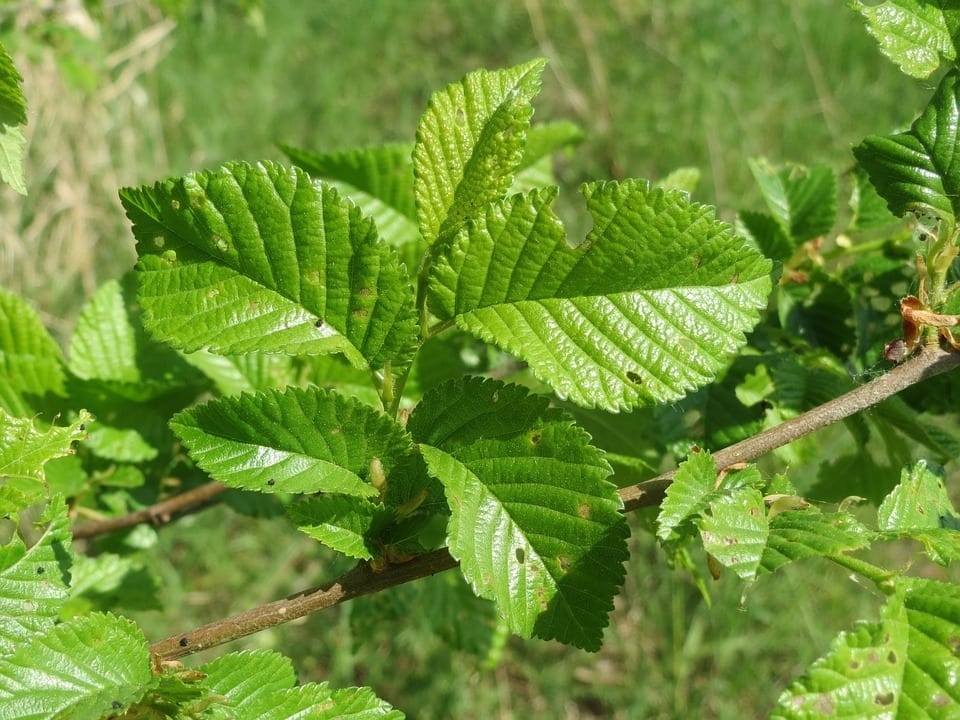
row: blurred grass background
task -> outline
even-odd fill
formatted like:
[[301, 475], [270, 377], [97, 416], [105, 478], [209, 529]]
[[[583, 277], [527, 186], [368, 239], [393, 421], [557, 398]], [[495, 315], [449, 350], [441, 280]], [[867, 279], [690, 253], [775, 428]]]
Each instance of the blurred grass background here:
[[[166, 14], [147, 2], [91, 3], [0, 1], [0, 36], [23, 72], [29, 105], [28, 199], [0, 190], [0, 283], [30, 298], [57, 335], [66, 337], [82, 302], [100, 282], [130, 269], [134, 258], [132, 237], [117, 200], [117, 187], [145, 183], [234, 159], [280, 159], [275, 142], [323, 150], [411, 138], [431, 92], [479, 67], [504, 67], [542, 54], [550, 58], [535, 120], [575, 120], [589, 139], [559, 166], [565, 192], [590, 178], [660, 177], [679, 166], [695, 165], [704, 171], [696, 199], [718, 205], [723, 217], [759, 202], [745, 161], [752, 156], [847, 167], [850, 146], [866, 135], [907, 124], [932, 88], [907, 79], [881, 56], [856, 14], [835, 0], [376, 0], [230, 2], [168, 0]], [[782, 686], [828, 648], [830, 638], [855, 617], [871, 617], [878, 600], [834, 570], [802, 565], [758, 583], [740, 602], [743, 589], [732, 577], [711, 585], [715, 605], [709, 609], [689, 579], [669, 568], [646, 534], [635, 533], [627, 582], [601, 652], [594, 656], [547, 643], [508, 641], [499, 663], [490, 669], [479, 655], [461, 651], [421, 611], [422, 594], [387, 593], [380, 603], [394, 606], [375, 627], [359, 630], [356, 616], [373, 609], [358, 603], [250, 638], [228, 648], [272, 646], [292, 656], [303, 680], [329, 680], [337, 685], [368, 684], [414, 718], [746, 718], [766, 716]], [[163, 579], [162, 601], [168, 612], [138, 615], [153, 640], [333, 577], [344, 566], [280, 521], [254, 522], [221, 506], [161, 532], [151, 563]]]

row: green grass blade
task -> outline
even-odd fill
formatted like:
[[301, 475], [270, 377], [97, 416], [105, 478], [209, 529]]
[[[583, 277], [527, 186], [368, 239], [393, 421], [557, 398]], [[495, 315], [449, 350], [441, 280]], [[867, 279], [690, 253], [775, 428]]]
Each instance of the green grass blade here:
[[430, 279], [430, 308], [439, 317], [454, 317], [461, 328], [527, 361], [535, 375], [563, 397], [583, 406], [619, 410], [673, 401], [716, 377], [755, 323], [770, 291], [770, 263], [716, 218], [712, 208], [691, 203], [684, 192], [650, 188], [644, 181], [587, 184], [584, 191], [595, 227], [581, 244], [571, 248], [559, 219], [551, 209], [555, 191], [532, 192], [491, 206], [459, 233], [443, 256], [433, 266]]
[[369, 481], [371, 462], [377, 459], [387, 475], [410, 448], [409, 438], [395, 421], [367, 405], [339, 394], [312, 387], [305, 389], [293, 388], [222, 398], [175, 415], [170, 424], [199, 466], [216, 479], [230, 486], [267, 493], [285, 492], [294, 493], [335, 492], [361, 497], [373, 497], [379, 492]]
[[417, 328], [413, 291], [394, 250], [378, 240], [374, 224], [330, 187], [311, 180], [304, 171], [267, 163], [254, 166], [234, 162], [215, 172], [203, 172], [120, 193], [138, 241], [141, 301], [145, 324], [155, 337], [189, 353], [204, 347], [226, 354], [257, 350], [293, 354], [343, 353], [356, 367], [382, 368], [389, 360], [396, 366], [408, 362], [416, 346]]

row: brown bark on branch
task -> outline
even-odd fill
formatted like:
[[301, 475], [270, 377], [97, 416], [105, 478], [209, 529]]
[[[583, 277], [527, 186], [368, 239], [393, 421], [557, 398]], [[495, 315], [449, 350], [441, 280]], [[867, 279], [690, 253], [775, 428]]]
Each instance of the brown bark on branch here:
[[[388, 566], [380, 572], [375, 572], [364, 562], [334, 581], [256, 608], [240, 614], [152, 644], [149, 650], [161, 660], [171, 660], [219, 645], [341, 603], [356, 597], [377, 592], [455, 567], [457, 563], [445, 548], [413, 558], [409, 562]], [[713, 454], [718, 469], [757, 458], [775, 449], [874, 405], [916, 383], [960, 366], [960, 353], [945, 351], [939, 348], [924, 348], [922, 352], [880, 377], [793, 419]], [[676, 471], [670, 471], [657, 477], [619, 491], [626, 512], [659, 504]]]
[[173, 519], [181, 515], [197, 511], [213, 503], [220, 494], [228, 489], [219, 482], [210, 482], [138, 511], [118, 517], [84, 523], [72, 529], [74, 539], [86, 539], [110, 532], [133, 527], [139, 524], [149, 523], [155, 526], [168, 523]]

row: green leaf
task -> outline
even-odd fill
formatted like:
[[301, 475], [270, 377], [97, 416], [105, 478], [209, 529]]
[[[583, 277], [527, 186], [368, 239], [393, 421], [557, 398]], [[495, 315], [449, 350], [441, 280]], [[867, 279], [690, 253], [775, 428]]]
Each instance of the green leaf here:
[[35, 310], [24, 299], [0, 287], [0, 409], [4, 409], [17, 416], [31, 416], [36, 412], [36, 399], [47, 393], [64, 395], [63, 359], [59, 347], [43, 326]]
[[46, 462], [54, 458], [74, 454], [73, 443], [82, 440], [86, 435], [85, 424], [92, 422], [92, 416], [85, 411], [81, 410], [75, 422], [65, 427], [54, 426], [42, 431], [37, 429], [33, 419], [12, 417], [0, 408], [0, 479], [5, 479], [6, 483], [25, 481], [27, 486], [44, 480], [43, 467]]
[[467, 219], [476, 216], [485, 205], [501, 198], [513, 182], [513, 176], [523, 159], [525, 139], [532, 113], [532, 100], [540, 90], [540, 79], [546, 60], [538, 59], [509, 69], [497, 71], [480, 70], [469, 74], [461, 81], [433, 94], [419, 125], [413, 154], [415, 200], [420, 231], [429, 244], [454, 230]]
[[410, 440], [400, 426], [389, 417], [358, 401], [318, 388], [288, 388], [283, 391], [273, 390], [258, 394], [222, 398], [177, 414], [171, 420], [171, 427], [189, 449], [191, 456], [202, 469], [228, 486], [271, 493], [282, 492], [299, 493], [334, 492], [363, 497], [375, 496], [379, 492], [369, 481], [371, 462], [377, 459], [387, 476], [399, 459], [410, 451]]
[[0, 546], [0, 657], [7, 656], [22, 646], [36, 633], [45, 632], [52, 627], [68, 594], [69, 573], [71, 561], [70, 550], [72, 537], [70, 533], [66, 505], [62, 497], [58, 496], [52, 500], [45, 513], [49, 525], [31, 547], [27, 548], [20, 536], [16, 532], [7, 544]]
[[753, 580], [756, 576], [766, 544], [769, 532], [763, 497], [758, 489], [748, 487], [739, 489], [712, 501], [707, 511], [702, 513], [698, 522], [704, 549], [722, 565], [733, 569], [742, 580]]
[[854, 149], [854, 154], [881, 196], [885, 199], [892, 213], [899, 217], [928, 208], [933, 210], [942, 218], [953, 220], [960, 210], [960, 155], [957, 151], [957, 136], [960, 125], [960, 88], [957, 83], [960, 75], [957, 70], [951, 70], [941, 81], [932, 99], [908, 132], [885, 136], [871, 135]]
[[[897, 223], [897, 219], [890, 211], [885, 201], [877, 192], [863, 168], [858, 165], [851, 175], [852, 185], [850, 207], [853, 213], [850, 223], [850, 231], [861, 232], [879, 228], [890, 227]], [[882, 256], [872, 254], [864, 261], [871, 262], [889, 260]], [[896, 266], [902, 269], [902, 262]]]
[[217, 720], [229, 718], [256, 718], [260, 720], [292, 720], [309, 716], [318, 720], [344, 718], [351, 720], [401, 720], [404, 716], [376, 696], [367, 688], [332, 689], [326, 684], [309, 684], [293, 688], [295, 676], [290, 660], [274, 652], [260, 650], [229, 654], [199, 668], [207, 675], [203, 683], [210, 693], [228, 698], [229, 704], [210, 707], [205, 715]]
[[949, 61], [955, 61], [957, 57], [957, 30], [960, 23], [960, 11], [948, 0], [887, 0], [878, 4], [868, 4], [855, 0], [851, 5], [866, 18], [869, 31], [877, 41], [885, 55], [898, 65], [903, 72], [915, 78], [925, 78], [939, 68], [942, 56]]
[[392, 513], [382, 506], [361, 498], [332, 495], [323, 495], [289, 506], [288, 514], [299, 530], [330, 548], [354, 558], [369, 560], [382, 554], [382, 548], [377, 548], [372, 541], [377, 530], [381, 528], [391, 519]]
[[913, 465], [902, 469], [900, 484], [884, 499], [878, 510], [878, 526], [884, 538], [908, 537], [922, 542], [932, 560], [945, 566], [960, 556], [960, 532], [953, 528], [958, 516], [944, 486], [944, 469], [921, 460]]
[[812, 507], [802, 510], [785, 511], [774, 516], [769, 523], [769, 534], [761, 562], [762, 569], [771, 572], [791, 562], [810, 557], [837, 555], [867, 547], [874, 538], [874, 533], [857, 521], [853, 516], [846, 512], [822, 513]]
[[334, 190], [300, 171], [269, 163], [253, 166], [234, 162], [215, 172], [202, 172], [137, 189], [121, 190], [121, 198], [138, 240], [141, 303], [144, 309], [144, 325], [159, 339], [189, 353], [204, 347], [227, 355], [257, 350], [293, 354], [343, 353], [356, 367], [377, 369], [390, 362], [397, 366], [409, 361], [417, 342], [417, 322], [413, 291], [393, 249], [379, 241], [374, 224]]
[[698, 452], [690, 455], [678, 468], [673, 480], [668, 487], [657, 518], [657, 537], [664, 542], [676, 531], [680, 529], [682, 524], [697, 516], [706, 509], [715, 491], [717, 472], [713, 458], [709, 452]]
[[828, 233], [837, 219], [837, 178], [831, 167], [820, 165], [809, 168], [791, 163], [781, 168], [774, 167], [762, 159], [750, 159], [749, 165], [773, 216], [792, 241], [795, 247], [806, 241]]
[[528, 130], [523, 157], [518, 167], [514, 181], [506, 194], [524, 193], [534, 189], [556, 184], [552, 154], [556, 151], [582, 142], [585, 136], [577, 125], [567, 122], [554, 122], [543, 125], [531, 126]]
[[694, 192], [701, 178], [701, 173], [699, 169], [695, 167], [682, 167], [674, 170], [665, 177], [657, 181], [655, 185], [666, 190], [680, 190], [690, 194]]
[[880, 622], [860, 623], [856, 630], [839, 634], [827, 655], [816, 662], [782, 694], [772, 717], [784, 720], [820, 718], [924, 718], [948, 720], [960, 713], [960, 660], [956, 655], [958, 634], [960, 630], [960, 587], [925, 579], [905, 578], [896, 581], [896, 590], [882, 610]]
[[167, 346], [151, 341], [144, 331], [138, 317], [132, 276], [128, 275], [124, 283], [114, 280], [104, 282], [82, 310], [70, 342], [68, 367], [77, 377], [87, 380], [99, 380], [124, 397], [140, 401], [149, 400], [179, 386], [198, 385], [198, 374], [174, 351]]
[[[70, 600], [65, 610], [74, 614], [83, 614], [91, 609], [107, 610], [121, 607], [138, 610], [162, 610], [158, 595], [161, 591], [159, 580], [145, 568], [142, 562], [134, 558], [110, 553], [104, 553], [93, 557], [77, 555], [71, 569]], [[64, 617], [67, 613], [62, 611], [60, 616]]]
[[738, 213], [738, 230], [754, 244], [766, 257], [777, 260], [786, 261], [792, 256], [796, 249], [793, 242], [780, 222], [770, 214], [743, 210]]
[[[365, 216], [372, 218], [382, 239], [396, 248], [415, 241], [419, 238], [413, 190], [414, 182], [412, 157], [413, 146], [405, 144], [388, 144], [380, 146], [327, 153], [309, 152], [282, 145], [280, 147], [293, 163], [307, 171], [311, 176], [324, 179], [359, 206]], [[417, 268], [407, 268], [415, 272]]]
[[441, 318], [454, 317], [459, 327], [527, 361], [536, 376], [565, 398], [583, 406], [617, 410], [677, 400], [688, 391], [709, 382], [729, 361], [730, 355], [745, 342], [744, 333], [755, 325], [770, 289], [771, 263], [733, 234], [729, 226], [716, 220], [713, 209], [688, 202], [683, 192], [652, 189], [643, 181], [589, 184], [583, 188], [595, 227], [581, 244], [570, 248], [559, 219], [550, 208], [556, 191], [534, 192], [493, 205], [458, 233], [445, 254], [431, 267], [429, 308]]
[[[290, 356], [255, 352], [236, 355], [220, 355], [203, 350], [181, 356], [185, 361], [199, 370], [212, 380], [221, 395], [237, 395], [243, 392], [256, 392], [295, 383], [296, 379], [293, 360]], [[369, 377], [364, 375], [365, 381]]]
[[25, 155], [26, 141], [20, 126], [27, 124], [26, 103], [21, 87], [23, 79], [5, 48], [0, 44], [0, 178], [22, 195], [27, 195], [26, 182], [23, 165]]
[[460, 561], [461, 571], [478, 595], [493, 600], [514, 634], [560, 640], [592, 651], [598, 650], [614, 597], [623, 580], [627, 530], [616, 489], [607, 479], [611, 472], [601, 453], [589, 444], [589, 437], [565, 414], [549, 407], [547, 398], [531, 395], [519, 386], [471, 378], [446, 384], [428, 393], [407, 422], [432, 475], [442, 482], [452, 514], [448, 526], [448, 544], [452, 555]]
[[33, 720], [60, 718], [98, 718], [112, 715], [138, 701], [154, 682], [146, 640], [141, 630], [131, 621], [108, 614], [92, 614], [63, 623], [19, 646], [15, 653], [0, 662], [0, 717]]

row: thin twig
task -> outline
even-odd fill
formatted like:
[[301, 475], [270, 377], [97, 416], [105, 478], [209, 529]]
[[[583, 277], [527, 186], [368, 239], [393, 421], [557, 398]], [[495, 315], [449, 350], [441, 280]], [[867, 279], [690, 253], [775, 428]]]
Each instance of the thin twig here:
[[[946, 351], [939, 348], [926, 348], [922, 352], [885, 374], [805, 413], [713, 454], [717, 468], [721, 469], [740, 462], [751, 461], [769, 452], [872, 406], [923, 380], [948, 371], [960, 365], [960, 353]], [[672, 470], [657, 477], [620, 490], [625, 512], [659, 504], [676, 471]]]
[[74, 539], [86, 539], [117, 530], [126, 529], [140, 524], [149, 523], [155, 526], [168, 523], [175, 517], [200, 510], [213, 502], [227, 487], [218, 482], [210, 482], [141, 510], [122, 516], [82, 524], [72, 529]]
[[[157, 642], [150, 646], [150, 651], [161, 660], [171, 660], [222, 644], [339, 604], [356, 597], [377, 592], [455, 567], [457, 563], [445, 548], [416, 557], [407, 563], [391, 565], [376, 573], [364, 562], [334, 581], [245, 612]], [[921, 353], [884, 375], [800, 416], [713, 454], [718, 469], [757, 458], [775, 449], [874, 405], [916, 383], [960, 366], [960, 354], [936, 348], [925, 348]], [[671, 472], [619, 491], [626, 512], [659, 504], [676, 471]]]

